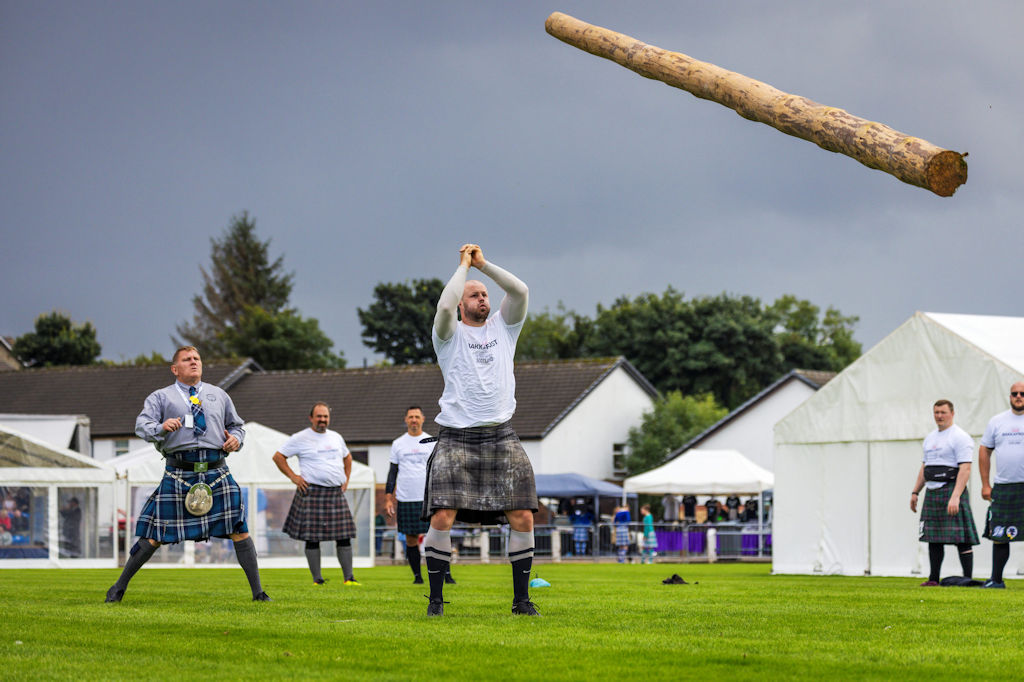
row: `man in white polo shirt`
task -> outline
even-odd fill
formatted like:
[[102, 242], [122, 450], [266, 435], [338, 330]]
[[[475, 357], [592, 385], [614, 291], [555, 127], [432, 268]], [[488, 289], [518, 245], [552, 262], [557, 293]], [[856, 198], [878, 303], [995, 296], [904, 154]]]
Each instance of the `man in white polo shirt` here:
[[[419, 543], [419, 538], [429, 531], [429, 523], [421, 518], [426, 478], [426, 465], [436, 440], [423, 430], [424, 414], [419, 406], [408, 407], [404, 418], [408, 431], [392, 442], [389, 471], [385, 489], [386, 497], [386, 511], [389, 518], [397, 517], [397, 530], [405, 536], [407, 560], [414, 575], [414, 584], [423, 584]], [[455, 584], [449, 570], [445, 577], [445, 584]]]
[[[1016, 382], [1010, 388], [1010, 409], [995, 416], [988, 423], [979, 448], [979, 468], [982, 485], [982, 498], [991, 501], [984, 534], [993, 544], [993, 564], [991, 578], [982, 585], [987, 588], [1004, 588], [1003, 571], [1009, 557], [1009, 543], [1024, 539], [1024, 382]], [[994, 485], [990, 486], [991, 457], [996, 456], [996, 473]]]
[[[344, 494], [347, 489], [352, 467], [352, 456], [339, 432], [327, 429], [330, 423], [330, 409], [325, 403], [319, 402], [312, 407], [309, 418], [311, 426], [292, 435], [273, 456], [273, 460], [281, 472], [295, 484], [297, 489], [283, 529], [289, 536], [306, 543], [305, 552], [314, 583], [322, 586], [320, 542], [336, 540], [337, 555], [342, 568], [345, 586], [359, 586], [353, 575], [351, 539], [356, 536], [355, 524]], [[294, 472], [288, 464], [287, 457], [299, 457], [301, 475]]]

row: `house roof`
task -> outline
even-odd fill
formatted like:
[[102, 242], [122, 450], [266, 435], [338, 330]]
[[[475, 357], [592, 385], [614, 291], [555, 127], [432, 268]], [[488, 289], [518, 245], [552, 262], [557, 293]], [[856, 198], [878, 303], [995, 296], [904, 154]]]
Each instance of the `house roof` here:
[[[426, 431], [431, 431], [444, 385], [437, 365], [396, 366], [355, 369], [263, 372], [253, 361], [237, 363], [216, 362], [204, 365], [204, 380], [227, 389], [241, 417], [289, 434], [308, 426], [308, 411], [314, 402], [324, 401], [334, 409], [332, 425], [351, 444], [387, 443], [402, 433], [407, 406], [420, 405], [427, 419]], [[0, 413], [37, 414], [84, 414], [90, 417], [93, 438], [127, 437], [133, 433], [135, 419], [146, 395], [173, 380], [166, 365], [147, 367], [81, 367], [0, 373]], [[516, 363], [517, 410], [511, 424], [522, 438], [542, 438], [614, 370], [622, 368], [652, 397], [658, 392], [629, 362], [622, 357]]]
[[[0, 373], [0, 413], [60, 415], [84, 414], [90, 417], [90, 429], [92, 437], [112, 437], [127, 436], [133, 433], [135, 420], [147, 395], [160, 387], [169, 385], [173, 379], [168, 365], [132, 367], [88, 366], [60, 368], [42, 368]], [[220, 386], [227, 377], [236, 375], [241, 368], [253, 366], [250, 360], [236, 363], [218, 362], [203, 365], [204, 380]]]
[[667, 462], [677, 457], [684, 452], [695, 447], [739, 417], [745, 412], [775, 392], [790, 381], [796, 380], [806, 384], [815, 391], [836, 376], [836, 372], [817, 370], [794, 369], [783, 376], [736, 408], [721, 419], [696, 436], [668, 454], [663, 460]]
[[[247, 420], [254, 420], [289, 434], [307, 426], [309, 410], [314, 402], [322, 401], [333, 407], [332, 427], [341, 433], [349, 444], [387, 443], [405, 430], [403, 419], [406, 409], [412, 405], [420, 406], [426, 417], [425, 431], [436, 429], [433, 421], [439, 411], [438, 400], [444, 388], [439, 367], [431, 364], [336, 370], [276, 371], [248, 375], [229, 392], [239, 413]], [[517, 409], [511, 424], [521, 438], [541, 438], [549, 431], [610, 373], [621, 366], [652, 396], [657, 392], [624, 358], [518, 362], [515, 368]]]

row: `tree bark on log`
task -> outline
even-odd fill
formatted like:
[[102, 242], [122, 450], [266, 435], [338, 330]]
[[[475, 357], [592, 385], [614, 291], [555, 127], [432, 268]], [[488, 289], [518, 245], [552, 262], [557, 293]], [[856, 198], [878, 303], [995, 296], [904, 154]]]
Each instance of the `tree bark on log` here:
[[783, 92], [765, 83], [679, 53], [648, 45], [632, 37], [584, 22], [556, 11], [547, 18], [545, 26], [547, 32], [562, 41], [597, 56], [611, 60], [647, 78], [657, 80], [733, 109], [744, 118], [766, 124], [782, 132], [814, 143], [826, 150], [846, 155], [869, 167], [884, 171], [909, 184], [924, 188], [944, 197], [951, 196], [967, 178], [966, 154], [940, 148], [925, 140], [907, 135], [882, 124], [854, 116], [840, 108], [825, 106], [800, 96]]

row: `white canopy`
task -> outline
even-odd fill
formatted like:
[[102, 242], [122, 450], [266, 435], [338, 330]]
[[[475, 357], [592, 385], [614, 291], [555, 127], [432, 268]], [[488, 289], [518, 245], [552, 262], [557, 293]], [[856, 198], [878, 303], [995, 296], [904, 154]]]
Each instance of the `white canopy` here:
[[[228, 462], [232, 475], [239, 484], [291, 484], [277, 468], [271, 458], [290, 436], [256, 422], [247, 422], [244, 427], [246, 433], [242, 450], [229, 455]], [[109, 462], [119, 476], [129, 478], [133, 484], [148, 483], [156, 484], [162, 479], [165, 464], [164, 459], [152, 444], [146, 445]], [[353, 461], [349, 489], [362, 489], [375, 487], [375, 478], [371, 467]], [[289, 466], [298, 473], [302, 472], [297, 458], [290, 458]]]
[[[815, 573], [857, 575], [928, 575], [927, 546], [918, 540], [919, 515], [909, 511], [910, 492], [922, 463], [922, 439], [935, 428], [931, 407], [937, 399], [950, 399], [955, 406], [955, 422], [978, 441], [990, 417], [1009, 408], [1009, 386], [1024, 377], [1024, 317], [1009, 317], [924, 313], [916, 313], [776, 425], [773, 570], [778, 573]], [[980, 480], [975, 466], [968, 485], [971, 506], [979, 533], [983, 527], [988, 503], [980, 498]], [[985, 540], [975, 554], [975, 574], [985, 575], [991, 564], [990, 542]], [[1024, 565], [1021, 555], [1012, 555], [1005, 574], [1014, 576]], [[944, 565], [956, 564], [952, 548]]]
[[113, 482], [114, 476], [110, 469], [97, 461], [66, 448], [56, 447], [38, 438], [3, 424], [0, 428], [0, 485], [26, 485], [40, 483]]
[[701, 494], [758, 493], [773, 487], [775, 478], [772, 473], [755, 464], [737, 450], [708, 450], [692, 449], [658, 468], [626, 479], [623, 484], [624, 491], [651, 494]]

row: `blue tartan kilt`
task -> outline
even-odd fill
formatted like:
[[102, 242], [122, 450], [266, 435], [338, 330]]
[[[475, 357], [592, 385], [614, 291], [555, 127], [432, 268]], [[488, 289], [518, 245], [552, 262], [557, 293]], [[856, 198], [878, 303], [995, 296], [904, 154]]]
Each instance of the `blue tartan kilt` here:
[[919, 528], [919, 538], [921, 542], [948, 544], [966, 544], [976, 545], [980, 543], [966, 488], [961, 494], [959, 510], [957, 516], [950, 516], [947, 511], [947, 506], [952, 495], [954, 484], [948, 483], [942, 487], [934, 489], [926, 489]]
[[573, 538], [574, 536], [574, 542], [589, 542], [591, 526], [589, 525], [577, 525], [574, 528]]
[[629, 525], [617, 525], [615, 528], [615, 544], [618, 546], [626, 546], [630, 544], [629, 529]]
[[[158, 486], [150, 496], [144, 506], [137, 522], [136, 531], [137, 536], [171, 544], [187, 540], [204, 541], [212, 537], [226, 538], [233, 534], [247, 533], [246, 512], [239, 487], [225, 467], [204, 472], [190, 472], [168, 467]], [[185, 498], [191, 485], [200, 482], [211, 485], [213, 493], [213, 503], [210, 511], [201, 516], [193, 516], [185, 510]], [[187, 483], [182, 483], [166, 473], [172, 472]], [[221, 475], [226, 473], [225, 477], [213, 485]]]

